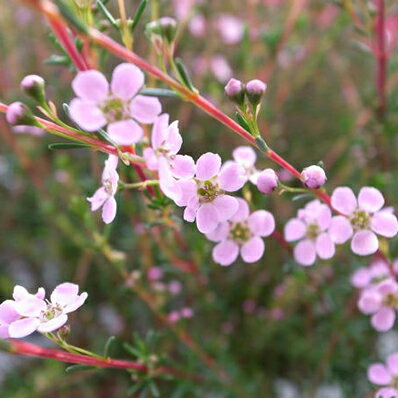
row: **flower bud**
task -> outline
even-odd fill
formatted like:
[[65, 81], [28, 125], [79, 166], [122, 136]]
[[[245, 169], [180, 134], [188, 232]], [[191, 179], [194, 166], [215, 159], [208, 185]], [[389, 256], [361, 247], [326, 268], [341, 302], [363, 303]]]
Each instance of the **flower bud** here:
[[250, 81], [246, 84], [246, 93], [249, 100], [252, 105], [258, 105], [261, 100], [261, 99], [265, 92], [267, 87], [265, 83], [259, 80], [255, 79]]
[[270, 194], [275, 190], [278, 185], [279, 181], [278, 177], [274, 170], [270, 168], [263, 170], [259, 175], [257, 181], [257, 187], [259, 191], [265, 194]]
[[163, 17], [159, 19], [151, 22], [146, 25], [146, 30], [149, 34], [153, 34], [165, 39], [170, 44], [172, 43], [175, 37], [177, 30], [177, 24], [176, 20], [170, 17]]
[[236, 79], [232, 78], [231, 78], [226, 85], [224, 89], [225, 91], [226, 96], [232, 101], [239, 105], [242, 105], [244, 100], [245, 95], [244, 86], [242, 82]]
[[323, 169], [319, 166], [315, 165], [310, 165], [312, 166], [307, 167], [303, 170], [301, 174], [301, 178], [303, 182], [308, 188], [315, 189], [319, 188], [326, 182], [327, 178], [325, 173]]
[[6, 115], [6, 119], [9, 124], [14, 125], [31, 125], [29, 126], [38, 125], [30, 109], [26, 105], [21, 102], [14, 102], [8, 106], [8, 109]]
[[45, 82], [43, 78], [37, 75], [27, 75], [22, 80], [20, 85], [22, 90], [26, 92], [30, 96], [36, 100], [37, 102], [41, 104], [45, 102]]

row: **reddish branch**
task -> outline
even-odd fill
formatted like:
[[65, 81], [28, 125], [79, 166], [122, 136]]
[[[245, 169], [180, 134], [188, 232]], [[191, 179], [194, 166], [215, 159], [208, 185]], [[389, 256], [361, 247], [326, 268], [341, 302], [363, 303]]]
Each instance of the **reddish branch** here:
[[[134, 370], [145, 373], [152, 371], [147, 366], [139, 362], [134, 362], [125, 360], [113, 359], [101, 359], [95, 358], [85, 355], [71, 353], [58, 350], [45, 348], [21, 341], [11, 340], [6, 341], [2, 341], [0, 345], [0, 349], [13, 354], [53, 359], [58, 361], [75, 364], [87, 365], [99, 368], [110, 368], [130, 370]], [[153, 370], [154, 373], [163, 374], [167, 374], [176, 377], [186, 378], [196, 380], [202, 380], [199, 377], [177, 370], [166, 367], [158, 367]]]
[[375, 26], [376, 34], [376, 53], [375, 51], [377, 65], [376, 72], [376, 83], [379, 100], [379, 113], [383, 117], [387, 109], [386, 90], [386, 80], [387, 58], [385, 38], [385, 7], [384, 0], [377, 0], [377, 11], [378, 15], [376, 19], [376, 28]]

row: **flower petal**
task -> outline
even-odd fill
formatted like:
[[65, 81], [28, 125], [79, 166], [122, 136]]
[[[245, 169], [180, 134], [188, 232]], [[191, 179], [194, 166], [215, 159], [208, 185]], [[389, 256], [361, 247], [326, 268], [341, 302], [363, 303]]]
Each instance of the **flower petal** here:
[[218, 213], [218, 221], [220, 222], [228, 220], [237, 212], [239, 205], [237, 199], [229, 195], [222, 195], [220, 196], [219, 196], [212, 202], [213, 206], [217, 209]]
[[104, 126], [107, 122], [105, 117], [101, 109], [97, 107], [95, 103], [77, 98], [75, 98], [70, 102], [69, 107], [69, 115], [73, 121], [77, 123], [82, 129], [89, 131], [95, 131]]
[[62, 314], [46, 322], [41, 323], [37, 329], [39, 333], [48, 333], [56, 330], [63, 326], [67, 321], [68, 320], [68, 316], [66, 314]]
[[187, 206], [192, 197], [196, 197], [197, 185], [195, 181], [191, 179], [187, 180], [179, 180], [175, 183], [178, 188], [180, 193], [180, 197], [177, 199], [175, 199], [175, 203], [179, 206]]
[[177, 155], [172, 159], [171, 164], [172, 173], [175, 177], [180, 178], [182, 178], [189, 179], [193, 177], [195, 173], [195, 163], [192, 157], [188, 155]]
[[206, 233], [206, 238], [214, 242], [220, 242], [227, 239], [230, 229], [229, 223], [227, 222], [221, 222], [211, 233], [207, 234]]
[[221, 166], [221, 158], [218, 154], [207, 152], [199, 157], [196, 163], [196, 177], [200, 180], [204, 181], [210, 179], [218, 174]]
[[35, 296], [31, 295], [30, 297], [20, 301], [15, 302], [14, 307], [17, 313], [25, 317], [32, 317], [39, 316], [41, 312], [46, 310], [47, 308], [46, 302], [44, 300], [36, 298]]
[[75, 300], [66, 306], [64, 307], [63, 312], [65, 313], [69, 313], [74, 311], [84, 304], [84, 303], [89, 295], [85, 292], [82, 293], [74, 299]]
[[353, 229], [351, 224], [347, 218], [343, 216], [336, 216], [332, 218], [329, 229], [328, 231], [333, 241], [337, 244], [341, 244], [345, 243], [349, 239], [350, 239], [353, 234]]
[[236, 148], [235, 148], [233, 152], [233, 157], [235, 161], [246, 168], [249, 168], [254, 166], [256, 159], [256, 153], [252, 147], [248, 146], [240, 146]]
[[257, 210], [250, 215], [248, 219], [248, 223], [249, 227], [253, 234], [263, 237], [271, 235], [275, 229], [275, 220], [272, 214], [265, 210]]
[[315, 261], [316, 257], [316, 252], [315, 245], [311, 240], [307, 239], [301, 241], [295, 246], [294, 251], [294, 257], [299, 264], [306, 266], [312, 265]]
[[376, 235], [371, 231], [366, 230], [362, 230], [355, 233], [351, 242], [351, 248], [354, 253], [359, 255], [364, 256], [372, 254], [376, 252], [379, 246], [378, 240]]
[[325, 233], [323, 233], [317, 237], [316, 242], [316, 249], [318, 256], [322, 259], [329, 259], [333, 257], [335, 253], [335, 245], [331, 238], [329, 234]]
[[156, 117], [160, 114], [162, 109], [161, 104], [157, 98], [153, 97], [138, 95], [131, 101], [130, 106], [130, 112], [132, 117], [142, 123], [147, 124], [153, 123], [156, 119]]
[[378, 234], [388, 238], [392, 238], [397, 234], [398, 230], [398, 223], [397, 219], [395, 215], [384, 211], [380, 211], [373, 215], [371, 222], [371, 226], [372, 230]]
[[127, 120], [124, 120], [112, 123], [108, 125], [107, 132], [109, 136], [116, 144], [121, 145], [132, 145], [140, 141], [143, 135], [143, 131], [141, 127], [136, 122], [131, 119]]
[[384, 364], [381, 363], [377, 363], [370, 366], [369, 367], [367, 372], [367, 376], [370, 382], [377, 385], [388, 385], [391, 381], [391, 376], [388, 370]]
[[236, 163], [231, 163], [226, 166], [222, 168], [220, 173], [219, 178], [220, 187], [224, 190], [230, 192], [234, 192], [242, 188], [247, 181], [246, 173], [243, 167]]
[[230, 218], [231, 221], [236, 222], [240, 222], [245, 220], [249, 217], [250, 211], [249, 206], [245, 200], [241, 198], [235, 198], [238, 202], [238, 208], [234, 215]]
[[227, 266], [233, 263], [237, 258], [239, 253], [239, 249], [238, 245], [234, 242], [229, 240], [226, 240], [221, 242], [213, 248], [212, 255], [214, 262], [219, 264], [223, 266]]
[[57, 305], [63, 307], [69, 304], [75, 300], [78, 295], [79, 289], [79, 285], [68, 282], [66, 282], [57, 286], [53, 291], [50, 297], [52, 304]]
[[381, 307], [382, 303], [382, 296], [373, 290], [365, 290], [361, 295], [358, 302], [358, 307], [361, 312], [366, 315], [373, 314], [379, 311]]
[[181, 134], [179, 133], [178, 122], [179, 121], [175, 121], [169, 125], [167, 129], [167, 140], [165, 143], [165, 147], [170, 153], [174, 154], [178, 153], [181, 148], [183, 140]]
[[241, 255], [243, 260], [247, 263], [252, 263], [257, 261], [261, 258], [263, 254], [265, 249], [265, 245], [263, 240], [259, 237], [258, 236], [252, 238], [243, 245], [241, 249]]
[[114, 70], [112, 75], [111, 86], [111, 90], [113, 94], [122, 99], [126, 100], [130, 99], [135, 96], [143, 85], [145, 77], [142, 71], [137, 67], [131, 64], [127, 63], [122, 63], [117, 66]]
[[109, 91], [109, 85], [106, 78], [101, 72], [94, 70], [89, 70], [87, 71], [83, 71], [78, 73], [72, 82], [72, 87], [76, 95], [82, 99], [94, 102], [99, 102], [107, 98]]
[[382, 307], [378, 312], [373, 315], [371, 319], [371, 323], [374, 328], [375, 329], [380, 332], [385, 332], [391, 329], [393, 326], [395, 322], [395, 316], [396, 318], [395, 312], [392, 308]]
[[0, 324], [3, 323], [7, 324], [7, 325], [17, 320], [20, 316], [15, 309], [15, 302], [12, 300], [6, 300], [0, 304]]
[[380, 210], [384, 204], [384, 198], [380, 191], [373, 187], [363, 187], [360, 191], [358, 197], [358, 204], [360, 208], [364, 210], [372, 213], [376, 212]]
[[212, 232], [217, 226], [219, 222], [219, 213], [217, 208], [213, 204], [209, 203], [205, 203], [200, 206], [196, 214], [196, 222], [199, 232], [206, 234]]
[[304, 237], [306, 233], [306, 226], [302, 221], [297, 218], [292, 218], [294, 219], [289, 220], [285, 226], [284, 229], [284, 236], [286, 240], [286, 241], [290, 242], [298, 240]]
[[40, 323], [40, 321], [36, 318], [24, 318], [11, 323], [8, 329], [9, 336], [12, 338], [20, 338], [25, 337], [36, 331]]
[[386, 363], [389, 371], [392, 375], [397, 376], [398, 374], [398, 353], [394, 353], [394, 354], [388, 356], [386, 360]]
[[376, 398], [398, 398], [398, 390], [394, 389], [396, 388], [384, 387], [386, 388], [382, 388], [376, 392], [375, 397]]
[[105, 224], [107, 224], [111, 223], [114, 219], [116, 215], [117, 211], [117, 203], [114, 197], [112, 195], [104, 204], [102, 210], [102, 219]]
[[87, 199], [91, 204], [91, 211], [97, 211], [105, 202], [109, 197], [109, 195], [103, 186], [96, 191], [92, 197], [87, 198]]
[[348, 215], [352, 213], [357, 207], [357, 201], [355, 196], [351, 188], [347, 187], [339, 187], [334, 190], [331, 197], [331, 204], [334, 209], [344, 214], [344, 215]]

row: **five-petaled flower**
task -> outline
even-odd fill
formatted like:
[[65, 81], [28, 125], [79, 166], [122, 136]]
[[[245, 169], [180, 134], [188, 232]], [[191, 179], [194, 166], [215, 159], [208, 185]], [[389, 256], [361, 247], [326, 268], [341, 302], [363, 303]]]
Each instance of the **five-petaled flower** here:
[[0, 304], [0, 338], [20, 338], [25, 337], [36, 331], [43, 333], [49, 333], [60, 328], [67, 322], [69, 313], [74, 311], [83, 305], [88, 295], [85, 291], [79, 295], [79, 289], [78, 285], [66, 282], [57, 286], [52, 293], [50, 297], [50, 301], [45, 300], [45, 291], [41, 287], [35, 295], [28, 293], [26, 289], [20, 286], [15, 286], [13, 294], [14, 300], [7, 300]]
[[369, 366], [367, 374], [370, 382], [377, 385], [385, 387], [378, 390], [374, 396], [374, 398], [398, 398], [398, 353], [395, 353], [388, 356], [386, 360], [386, 364], [380, 363], [376, 363]]
[[157, 98], [137, 94], [144, 84], [144, 73], [134, 65], [124, 63], [119, 65], [114, 69], [110, 86], [105, 76], [101, 72], [94, 70], [79, 72], [72, 82], [72, 87], [77, 97], [71, 101], [69, 110], [71, 118], [84, 129], [88, 131], [95, 131], [107, 125], [107, 132], [110, 138], [118, 145], [131, 145], [137, 143], [143, 135], [142, 127], [135, 121], [145, 124], [152, 124], [161, 111], [161, 104]]
[[333, 217], [329, 231], [334, 242], [340, 244], [344, 243], [352, 237], [351, 248], [354, 253], [363, 256], [375, 253], [378, 250], [379, 244], [376, 234], [389, 238], [394, 237], [398, 231], [398, 222], [396, 216], [386, 209], [382, 209], [384, 202], [384, 198], [380, 191], [372, 187], [363, 187], [360, 191], [357, 199], [352, 190], [348, 187], [340, 187], [335, 189], [331, 197], [331, 204], [334, 209], [343, 214]]
[[213, 249], [213, 259], [216, 263], [227, 266], [233, 263], [237, 258], [239, 253], [245, 262], [250, 263], [258, 261], [262, 256], [265, 249], [265, 245], [262, 238], [270, 235], [274, 232], [275, 226], [275, 221], [273, 215], [269, 212], [265, 210], [258, 210], [250, 214], [249, 206], [244, 199], [238, 198], [238, 209], [234, 215], [227, 221], [220, 223], [214, 231], [206, 235], [208, 239], [218, 243]]

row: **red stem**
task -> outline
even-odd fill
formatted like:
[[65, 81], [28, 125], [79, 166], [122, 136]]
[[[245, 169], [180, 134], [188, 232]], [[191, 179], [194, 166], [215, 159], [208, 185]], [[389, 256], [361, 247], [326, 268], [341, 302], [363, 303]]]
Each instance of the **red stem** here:
[[76, 47], [68, 33], [66, 25], [58, 19], [49, 17], [48, 20], [50, 25], [56, 36], [70, 57], [76, 67], [80, 71], [84, 71], [89, 69], [83, 58], [79, 52], [77, 51]]
[[[4, 350], [11, 353], [20, 355], [54, 359], [58, 361], [69, 363], [86, 365], [103, 368], [132, 369], [141, 372], [148, 372], [150, 369], [142, 363], [116, 359], [101, 359], [95, 358], [85, 355], [71, 353], [58, 350], [45, 348], [22, 341], [9, 340], [5, 342], [6, 348], [2, 344], [0, 347]], [[178, 377], [200, 380], [197, 376], [188, 374], [184, 372], [164, 367], [160, 367], [155, 370], [160, 373], [167, 374]]]

